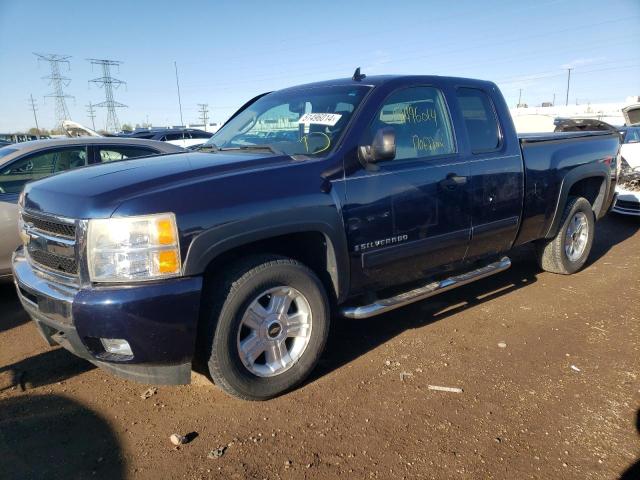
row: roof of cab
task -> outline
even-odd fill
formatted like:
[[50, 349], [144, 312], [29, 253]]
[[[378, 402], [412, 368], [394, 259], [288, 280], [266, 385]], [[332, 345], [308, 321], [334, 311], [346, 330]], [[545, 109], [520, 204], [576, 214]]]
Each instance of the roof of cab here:
[[403, 82], [401, 81], [420, 83], [458, 84], [473, 85], [496, 86], [493, 82], [483, 80], [460, 77], [454, 77], [430, 75], [373, 75], [367, 76], [361, 80], [355, 80], [352, 78], [342, 78], [322, 81], [288, 87], [280, 90], [281, 91], [294, 90], [302, 88], [309, 88], [327, 86], [354, 85], [360, 85], [372, 87], [377, 87], [392, 82]]

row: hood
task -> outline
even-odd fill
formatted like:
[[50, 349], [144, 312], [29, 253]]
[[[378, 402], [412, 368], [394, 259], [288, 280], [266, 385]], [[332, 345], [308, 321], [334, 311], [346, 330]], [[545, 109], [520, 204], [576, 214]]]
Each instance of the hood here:
[[54, 175], [26, 185], [24, 191], [24, 206], [29, 209], [71, 218], [108, 218], [120, 204], [130, 198], [142, 195], [146, 192], [160, 190], [180, 183], [197, 182], [208, 180], [212, 178], [238, 174], [242, 172], [299, 162], [288, 156], [241, 153], [217, 152], [219, 153], [184, 153], [147, 157], [86, 167]]
[[625, 119], [625, 125], [629, 126], [638, 125], [640, 124], [640, 104], [634, 104], [626, 107], [622, 109], [623, 114]]

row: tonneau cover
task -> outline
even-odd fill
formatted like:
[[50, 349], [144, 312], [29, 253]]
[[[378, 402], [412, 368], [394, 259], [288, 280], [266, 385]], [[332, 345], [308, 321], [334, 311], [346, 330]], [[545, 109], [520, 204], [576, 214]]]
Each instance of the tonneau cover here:
[[616, 132], [608, 131], [579, 131], [575, 132], [557, 132], [547, 133], [549, 132], [541, 133], [521, 133], [517, 135], [521, 143], [527, 143], [547, 141], [567, 140], [567, 139], [603, 136], [620, 135]]

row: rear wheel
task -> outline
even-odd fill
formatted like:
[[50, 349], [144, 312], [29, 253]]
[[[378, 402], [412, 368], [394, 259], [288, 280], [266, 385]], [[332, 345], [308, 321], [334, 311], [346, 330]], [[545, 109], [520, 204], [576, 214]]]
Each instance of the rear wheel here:
[[591, 205], [584, 197], [570, 197], [563, 213], [560, 229], [553, 239], [546, 241], [542, 241], [537, 244], [537, 254], [540, 267], [547, 271], [562, 274], [573, 274], [583, 267], [589, 255], [593, 243], [595, 231], [595, 220]]
[[204, 295], [209, 295], [206, 325], [201, 334], [209, 371], [215, 383], [231, 395], [250, 400], [264, 400], [281, 394], [301, 383], [316, 365], [324, 348], [329, 330], [329, 310], [327, 297], [322, 284], [315, 274], [304, 265], [292, 259], [275, 256], [258, 256], [230, 266], [228, 275], [219, 282], [212, 282]]

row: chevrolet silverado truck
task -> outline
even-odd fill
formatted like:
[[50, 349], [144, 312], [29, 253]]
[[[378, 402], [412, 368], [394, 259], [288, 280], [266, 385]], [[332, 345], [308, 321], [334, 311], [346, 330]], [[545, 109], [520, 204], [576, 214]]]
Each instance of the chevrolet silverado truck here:
[[298, 386], [314, 368], [324, 349], [332, 318], [365, 319], [508, 269], [510, 249], [533, 242], [542, 269], [561, 274], [575, 273], [586, 263], [594, 237], [596, 221], [610, 209], [618, 173], [620, 139], [614, 132], [580, 132], [517, 136], [504, 99], [493, 82], [433, 76], [364, 76], [357, 70], [353, 77], [298, 86], [261, 95], [244, 104], [199, 151], [131, 160], [79, 169], [27, 184], [19, 199], [22, 246], [13, 254], [12, 267], [20, 300], [46, 340], [122, 377], [155, 384], [188, 384], [193, 365], [205, 367], [216, 385], [242, 399], [264, 400]]

